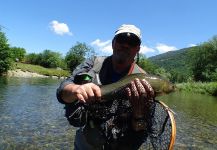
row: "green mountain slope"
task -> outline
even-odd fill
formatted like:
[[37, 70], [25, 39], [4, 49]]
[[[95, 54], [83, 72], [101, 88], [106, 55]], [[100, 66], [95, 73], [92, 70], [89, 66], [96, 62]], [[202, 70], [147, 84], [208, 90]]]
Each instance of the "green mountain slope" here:
[[188, 59], [188, 51], [191, 49], [189, 48], [185, 48], [183, 49], [179, 49], [181, 50], [167, 52], [159, 55], [148, 58], [148, 60], [149, 60], [153, 63], [160, 67], [163, 67], [166, 71], [170, 72], [173, 77], [171, 78], [175, 78], [174, 80], [178, 81], [187, 80], [191, 74], [190, 71], [189, 65], [188, 64], [189, 60]]
[[183, 49], [175, 51], [171, 51], [158, 55], [148, 58], [151, 62], [159, 66], [164, 68], [169, 71], [169, 70], [177, 68], [178, 70], [178, 67], [185, 68], [186, 68], [187, 55], [187, 51], [188, 49], [186, 48], [184, 49]]

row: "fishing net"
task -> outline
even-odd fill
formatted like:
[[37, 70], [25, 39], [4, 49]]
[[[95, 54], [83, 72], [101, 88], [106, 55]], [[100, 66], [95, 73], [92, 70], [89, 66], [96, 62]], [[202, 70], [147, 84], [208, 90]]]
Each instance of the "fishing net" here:
[[162, 102], [155, 100], [151, 112], [152, 110], [152, 114], [150, 116], [149, 121], [150, 123], [148, 129], [148, 137], [146, 142], [144, 142], [144, 145], [142, 149], [148, 149], [153, 150], [151, 149], [158, 150], [164, 150], [173, 149], [174, 141], [175, 143], [176, 129], [175, 120], [173, 114], [169, 108], [168, 106], [167, 106]]
[[[141, 150], [145, 149], [156, 150], [165, 150], [172, 149], [175, 141], [176, 132], [176, 128], [175, 121], [173, 114], [167, 105], [155, 99], [154, 102], [150, 103], [148, 107], [149, 107], [146, 117], [145, 122], [146, 120], [146, 126], [145, 131], [147, 135], [146, 140], [140, 148]], [[101, 125], [102, 129], [106, 135], [107, 141], [111, 141], [111, 140], [119, 137], [128, 131], [129, 124], [131, 123], [128, 117], [132, 113], [132, 109], [130, 103], [126, 100], [122, 100], [118, 99], [118, 100], [111, 101], [106, 103], [101, 103], [88, 107], [89, 115], [96, 119], [106, 120]]]

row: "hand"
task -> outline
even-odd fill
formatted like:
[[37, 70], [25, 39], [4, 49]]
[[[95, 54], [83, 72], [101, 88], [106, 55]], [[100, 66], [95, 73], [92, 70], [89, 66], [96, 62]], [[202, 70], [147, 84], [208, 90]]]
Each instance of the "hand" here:
[[92, 103], [96, 101], [100, 101], [101, 99], [101, 92], [100, 87], [93, 83], [87, 83], [85, 84], [80, 85], [74, 84], [70, 84], [65, 87], [63, 92], [62, 97], [66, 102], [72, 102], [76, 100], [78, 100], [83, 103]]
[[100, 86], [95, 85], [97, 84], [92, 83], [88, 83], [86, 84], [80, 85], [73, 91], [75, 98], [79, 100], [84, 103], [92, 103], [96, 101], [99, 101], [101, 97], [101, 91], [99, 87]]
[[150, 84], [144, 79], [143, 80], [139, 80], [137, 77], [135, 80], [131, 81], [130, 85], [126, 88], [127, 94], [127, 95], [132, 106], [133, 114], [132, 113], [133, 118], [137, 119], [139, 118], [143, 118], [145, 117], [145, 113], [147, 110], [147, 108], [148, 102], [152, 101], [155, 95], [154, 96], [154, 91]]

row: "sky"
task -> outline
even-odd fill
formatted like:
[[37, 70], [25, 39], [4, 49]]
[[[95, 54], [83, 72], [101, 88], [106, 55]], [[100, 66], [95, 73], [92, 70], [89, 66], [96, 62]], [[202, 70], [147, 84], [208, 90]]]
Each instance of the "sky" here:
[[1, 31], [4, 32], [11, 47], [20, 47], [25, 49], [27, 53], [40, 53], [47, 49], [60, 53], [64, 56], [77, 42], [84, 43], [93, 48], [97, 55], [111, 55], [112, 51], [111, 42], [115, 32], [122, 24], [132, 24], [140, 28], [142, 35], [142, 42], [140, 52], [147, 57], [154, 56], [168, 51], [172, 51], [197, 45], [207, 41], [217, 34], [217, 0], [109, 0], [105, 1], [101, 0], [29, 0], [0, 0], [0, 21]]

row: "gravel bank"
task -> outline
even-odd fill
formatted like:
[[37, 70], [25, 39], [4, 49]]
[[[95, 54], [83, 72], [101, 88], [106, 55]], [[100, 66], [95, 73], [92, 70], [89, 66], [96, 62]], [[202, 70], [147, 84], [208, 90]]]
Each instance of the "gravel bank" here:
[[[48, 78], [51, 76], [41, 75], [41, 74], [25, 71], [20, 70], [22, 69], [18, 69], [14, 70], [10, 70], [7, 72], [7, 76], [10, 77], [19, 77], [28, 78], [37, 77], [44, 78]], [[55, 78], [59, 79], [59, 78], [59, 77], [56, 76], [52, 76], [50, 77]], [[64, 79], [64, 77], [60, 77], [61, 80], [62, 79]]]

